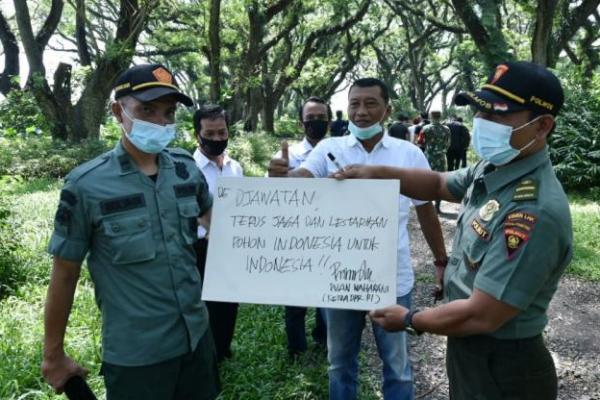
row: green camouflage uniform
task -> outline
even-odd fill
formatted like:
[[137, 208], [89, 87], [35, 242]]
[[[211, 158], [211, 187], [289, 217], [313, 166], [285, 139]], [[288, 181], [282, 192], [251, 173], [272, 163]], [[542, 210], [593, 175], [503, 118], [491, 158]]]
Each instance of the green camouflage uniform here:
[[432, 170], [443, 172], [447, 171], [446, 164], [446, 154], [450, 144], [450, 129], [438, 122], [434, 122], [425, 126], [423, 129], [425, 137], [425, 154], [428, 160]]

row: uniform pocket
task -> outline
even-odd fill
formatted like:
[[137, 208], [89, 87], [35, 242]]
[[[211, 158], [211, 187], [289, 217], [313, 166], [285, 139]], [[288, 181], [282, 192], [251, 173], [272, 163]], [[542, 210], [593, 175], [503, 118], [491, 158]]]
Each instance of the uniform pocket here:
[[466, 266], [472, 270], [477, 270], [480, 266], [483, 260], [488, 248], [489, 242], [485, 241], [481, 239], [475, 239], [464, 248], [463, 252], [464, 262]]
[[186, 245], [191, 245], [195, 243], [197, 239], [197, 230], [198, 226], [197, 219], [199, 216], [200, 209], [196, 201], [191, 202], [178, 203], [178, 210], [180, 222], [180, 229], [183, 240]]
[[130, 264], [153, 260], [156, 256], [150, 221], [148, 215], [133, 216], [114, 218], [103, 221], [103, 227], [104, 233], [109, 239], [112, 252], [112, 260], [113, 264]]

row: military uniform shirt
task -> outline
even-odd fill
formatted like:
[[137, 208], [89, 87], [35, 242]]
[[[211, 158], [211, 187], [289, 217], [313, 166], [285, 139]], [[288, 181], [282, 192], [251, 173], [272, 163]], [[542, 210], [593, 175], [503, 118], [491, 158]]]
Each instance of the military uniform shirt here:
[[151, 365], [193, 351], [208, 326], [206, 308], [201, 299], [201, 284], [193, 245], [196, 240], [197, 218], [211, 207], [212, 201], [204, 178], [195, 166], [194, 159], [186, 151], [175, 149], [163, 150], [158, 156], [159, 171], [156, 182], [141, 172], [119, 142], [114, 149], [73, 170], [66, 178], [55, 220], [55, 228], [49, 244], [49, 253], [69, 261], [82, 262], [87, 254], [88, 269], [95, 287], [96, 301], [101, 311], [103, 323], [102, 330], [103, 361], [123, 366]]
[[541, 333], [547, 322], [546, 311], [560, 278], [572, 256], [572, 229], [569, 205], [565, 194], [553, 171], [547, 148], [525, 158], [499, 168], [482, 161], [471, 167], [450, 173], [447, 178], [447, 187], [455, 198], [462, 199], [462, 210], [459, 215], [452, 253], [444, 278], [446, 295], [449, 301], [470, 298], [472, 291], [476, 288], [499, 300], [520, 310], [519, 314], [490, 335], [500, 339], [514, 339], [531, 337]]
[[450, 144], [450, 129], [440, 123], [432, 123], [424, 127], [423, 130], [425, 137], [425, 153], [432, 170], [443, 172], [447, 170], [446, 165], [446, 153]]

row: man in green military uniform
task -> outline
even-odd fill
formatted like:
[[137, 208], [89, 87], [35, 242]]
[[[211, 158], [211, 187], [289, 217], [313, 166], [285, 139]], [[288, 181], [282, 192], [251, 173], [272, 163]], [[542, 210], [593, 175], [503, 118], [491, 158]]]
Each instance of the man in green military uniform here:
[[[430, 117], [431, 123], [423, 127], [423, 133], [425, 137], [425, 153], [432, 170], [440, 172], [444, 172], [447, 171], [446, 159], [446, 154], [450, 144], [450, 132], [449, 128], [441, 124], [441, 111], [430, 111]], [[440, 213], [440, 201], [439, 199], [435, 201], [437, 213]]]
[[458, 105], [470, 104], [477, 109], [473, 127], [473, 147], [482, 160], [470, 168], [443, 174], [435, 172], [370, 166], [350, 166], [338, 174], [338, 178], [395, 178], [401, 180], [401, 193], [420, 200], [442, 198], [449, 201], [462, 201], [463, 208], [458, 218], [452, 254], [445, 272], [444, 281], [446, 304], [422, 311], [395, 306], [371, 312], [373, 320], [389, 330], [406, 330], [414, 333], [429, 332], [448, 336], [447, 366], [451, 399], [534, 399], [538, 400], [555, 399], [557, 395], [557, 379], [554, 364], [542, 338], [542, 333], [547, 321], [546, 311], [561, 276], [572, 257], [572, 226], [567, 198], [553, 171], [548, 155], [547, 138], [555, 126], [555, 118], [563, 102], [563, 92], [559, 80], [544, 67], [528, 62], [509, 62], [498, 66], [480, 92], [459, 94], [455, 100]]
[[177, 101], [191, 107], [192, 100], [180, 92], [173, 75], [163, 66], [155, 64], [134, 66], [117, 77], [112, 111], [123, 130], [122, 138], [114, 149], [76, 168], [66, 177], [49, 246], [54, 261], [45, 310], [44, 357], [41, 371], [51, 386], [61, 393], [67, 380], [74, 375], [85, 375], [85, 371], [65, 354], [63, 345], [66, 327], [82, 262], [86, 258], [102, 319], [103, 372], [108, 399], [214, 399], [219, 391], [215, 354], [205, 306], [201, 299], [201, 285], [194, 247], [198, 222], [209, 224], [212, 200], [203, 176], [195, 166], [194, 158], [183, 150], [165, 148], [175, 135], [174, 120]]

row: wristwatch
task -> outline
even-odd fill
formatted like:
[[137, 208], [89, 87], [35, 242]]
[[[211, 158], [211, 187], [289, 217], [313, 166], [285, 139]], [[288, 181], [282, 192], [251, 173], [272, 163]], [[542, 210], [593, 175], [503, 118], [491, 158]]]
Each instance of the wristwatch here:
[[437, 267], [445, 268], [446, 267], [448, 263], [448, 258], [441, 260], [436, 259], [435, 261], [434, 259], [434, 265]]
[[421, 310], [416, 309], [415, 310], [411, 310], [405, 315], [404, 320], [405, 331], [410, 335], [419, 336], [423, 334], [423, 331], [418, 330], [412, 325], [412, 321], [413, 317], [416, 313], [420, 311]]

